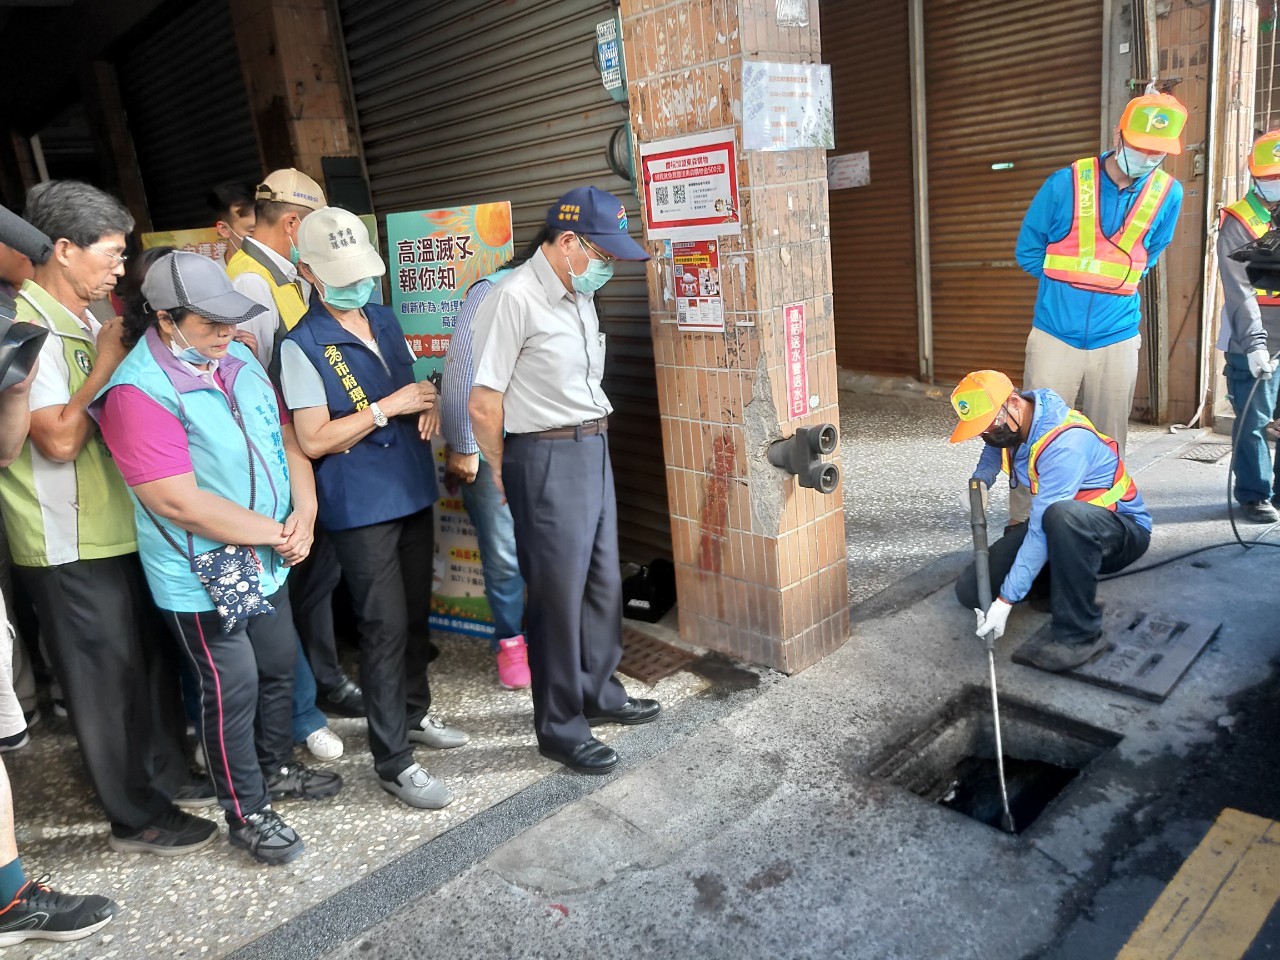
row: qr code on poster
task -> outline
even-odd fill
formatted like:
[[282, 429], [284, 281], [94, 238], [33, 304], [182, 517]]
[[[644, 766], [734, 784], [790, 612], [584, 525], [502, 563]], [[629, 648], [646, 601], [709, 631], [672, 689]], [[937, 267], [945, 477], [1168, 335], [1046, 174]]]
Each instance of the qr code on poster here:
[[681, 205], [687, 203], [686, 189], [686, 185], [680, 184], [672, 185], [673, 199], [675, 204]]
[[665, 185], [655, 187], [655, 199], [657, 204], [664, 206], [670, 204], [670, 188]]

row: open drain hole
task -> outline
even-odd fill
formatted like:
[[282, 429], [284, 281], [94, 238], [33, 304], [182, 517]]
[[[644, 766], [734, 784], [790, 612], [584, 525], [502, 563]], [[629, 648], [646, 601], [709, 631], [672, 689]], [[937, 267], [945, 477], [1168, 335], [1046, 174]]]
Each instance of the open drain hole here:
[[[971, 687], [933, 716], [926, 724], [879, 757], [869, 771], [872, 776], [905, 788], [931, 802], [942, 805], [1000, 830], [1002, 809], [995, 756], [990, 694], [986, 688]], [[1118, 744], [1121, 738], [1116, 734], [1049, 711], [1013, 697], [1002, 696], [1000, 701], [1006, 777], [1011, 811], [1019, 833], [1025, 832], [1092, 761]]]

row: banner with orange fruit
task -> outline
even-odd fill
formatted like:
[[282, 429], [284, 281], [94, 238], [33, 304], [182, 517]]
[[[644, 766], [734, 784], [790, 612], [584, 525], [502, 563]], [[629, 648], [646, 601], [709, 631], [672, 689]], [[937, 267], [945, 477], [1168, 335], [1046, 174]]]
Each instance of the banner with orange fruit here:
[[[507, 201], [388, 215], [387, 222], [389, 281], [392, 306], [416, 359], [414, 372], [419, 380], [430, 380], [440, 387], [444, 361], [469, 286], [499, 269], [513, 254], [511, 207]], [[435, 444], [439, 487], [443, 494], [435, 509], [435, 562], [432, 583], [432, 626], [446, 630], [491, 637], [495, 630], [483, 590], [483, 576], [475, 533], [460, 497], [448, 493], [443, 474], [444, 452], [442, 443]]]

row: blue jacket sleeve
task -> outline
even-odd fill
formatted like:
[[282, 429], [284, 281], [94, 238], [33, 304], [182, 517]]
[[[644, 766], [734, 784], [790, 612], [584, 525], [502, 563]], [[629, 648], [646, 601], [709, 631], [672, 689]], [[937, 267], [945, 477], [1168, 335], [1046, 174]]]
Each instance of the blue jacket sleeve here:
[[1145, 245], [1148, 253], [1148, 272], [1155, 263], [1160, 254], [1169, 244], [1173, 238], [1184, 192], [1181, 184], [1176, 180], [1172, 182], [1170, 192], [1147, 236]]
[[478, 308], [494, 285], [486, 280], [480, 280], [470, 288], [459, 313], [445, 363], [441, 386], [441, 431], [448, 445], [452, 450], [465, 454], [477, 453], [479, 449], [473, 434], [468, 411], [468, 403], [474, 375], [472, 323]]
[[1070, 167], [1051, 174], [1037, 193], [1024, 216], [1015, 247], [1015, 257], [1021, 269], [1035, 278], [1043, 277], [1043, 262], [1048, 244], [1064, 237], [1070, 227], [1074, 200]]
[[993, 486], [998, 477], [1002, 462], [1000, 449], [983, 442], [983, 450], [971, 479], [979, 479], [989, 488]]
[[1082, 486], [1089, 465], [1084, 445], [1097, 442], [1092, 434], [1084, 430], [1067, 430], [1043, 450], [1038, 461], [1038, 490], [1032, 501], [1027, 532], [1010, 571], [998, 592], [1001, 597], [1012, 603], [1022, 600], [1047, 560], [1047, 548], [1042, 524], [1045, 511], [1055, 502], [1073, 499]]

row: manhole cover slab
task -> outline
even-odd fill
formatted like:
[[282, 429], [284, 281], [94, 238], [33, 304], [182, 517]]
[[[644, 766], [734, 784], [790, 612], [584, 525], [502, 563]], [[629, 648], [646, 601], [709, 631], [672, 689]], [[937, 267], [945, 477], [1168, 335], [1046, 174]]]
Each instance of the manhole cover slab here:
[[628, 627], [623, 627], [623, 652], [619, 668], [625, 674], [650, 685], [676, 672], [696, 659], [695, 655]]
[[[1149, 613], [1132, 609], [1106, 607], [1103, 616], [1103, 636], [1111, 642], [1111, 648], [1090, 662], [1066, 672], [1063, 675], [1155, 702], [1163, 702], [1219, 628], [1220, 622], [1201, 620], [1185, 620], [1163, 613]], [[1049, 630], [1047, 626], [1016, 650], [1012, 657], [1014, 662], [1030, 666], [1026, 654], [1032, 647], [1049, 639]]]
[[1190, 447], [1180, 455], [1180, 458], [1199, 462], [1214, 463], [1230, 453], [1232, 445], [1228, 442], [1216, 441], [1204, 441]]

